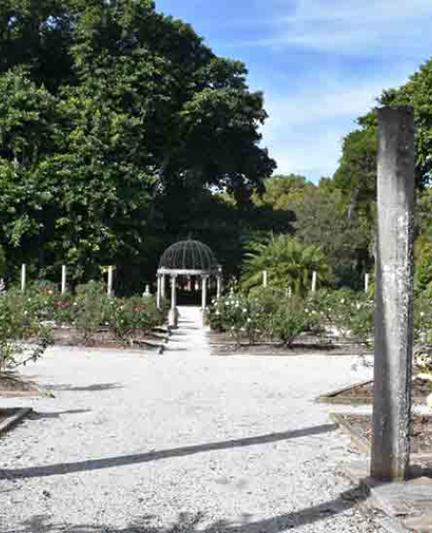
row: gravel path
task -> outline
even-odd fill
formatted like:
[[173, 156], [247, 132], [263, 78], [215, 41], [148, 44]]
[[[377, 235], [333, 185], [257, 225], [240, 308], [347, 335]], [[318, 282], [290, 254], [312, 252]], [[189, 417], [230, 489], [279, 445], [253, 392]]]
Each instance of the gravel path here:
[[181, 308], [181, 326], [164, 354], [54, 347], [37, 365], [25, 368], [26, 374], [37, 378], [40, 384], [52, 386], [56, 398], [0, 400], [0, 406], [32, 405], [37, 414], [0, 439], [0, 527], [1, 533], [44, 532], [243, 533], [320, 532], [381, 532], [380, 526], [353, 505], [351, 486], [339, 473], [338, 463], [350, 459], [349, 442], [330, 424], [327, 407], [313, 402], [317, 394], [369, 377], [368, 369], [352, 370], [356, 358], [314, 356], [292, 357], [211, 357], [197, 309]]

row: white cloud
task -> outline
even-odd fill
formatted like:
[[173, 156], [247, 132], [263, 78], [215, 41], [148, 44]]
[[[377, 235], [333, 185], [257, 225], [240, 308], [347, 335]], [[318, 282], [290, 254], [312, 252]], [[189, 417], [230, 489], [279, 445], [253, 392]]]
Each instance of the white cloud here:
[[257, 40], [250, 44], [280, 48], [294, 46], [321, 51], [348, 54], [377, 55], [384, 52], [390, 54], [403, 52], [407, 54], [432, 46], [432, 35], [430, 31], [432, 20], [432, 1], [425, 0], [297, 0], [288, 15], [283, 2], [271, 0], [269, 4], [273, 17], [273, 28], [268, 36]]
[[356, 80], [329, 78], [322, 78], [319, 83], [313, 84], [313, 88], [285, 95], [277, 94], [273, 91], [266, 91], [266, 100], [265, 104], [269, 117], [263, 129], [263, 144], [269, 147], [271, 155], [278, 162], [278, 172], [288, 173], [293, 172], [316, 178], [326, 175], [332, 175], [336, 169], [340, 155], [341, 140], [348, 131], [356, 127], [355, 119], [370, 110], [376, 103], [377, 98], [385, 88], [397, 87], [406, 81], [407, 72], [395, 74], [377, 79], [370, 79], [361, 83]]

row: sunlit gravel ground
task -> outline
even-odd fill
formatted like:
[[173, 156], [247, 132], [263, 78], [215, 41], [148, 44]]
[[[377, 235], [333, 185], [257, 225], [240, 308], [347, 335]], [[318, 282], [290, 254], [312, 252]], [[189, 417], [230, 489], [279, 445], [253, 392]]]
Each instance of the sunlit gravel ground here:
[[198, 309], [183, 307], [181, 327], [164, 354], [55, 347], [36, 365], [28, 367], [23, 371], [54, 391], [55, 398], [0, 400], [0, 406], [31, 405], [37, 413], [0, 439], [0, 532], [113, 532], [169, 533], [188, 532], [224, 533], [335, 532], [382, 532], [375, 519], [356, 506], [350, 490], [354, 487], [340, 473], [340, 464], [354, 458], [348, 440], [334, 428], [328, 416], [328, 407], [313, 401], [319, 394], [369, 377], [371, 371], [361, 366], [354, 370], [355, 357], [300, 356], [296, 357], [222, 357], [210, 356]]

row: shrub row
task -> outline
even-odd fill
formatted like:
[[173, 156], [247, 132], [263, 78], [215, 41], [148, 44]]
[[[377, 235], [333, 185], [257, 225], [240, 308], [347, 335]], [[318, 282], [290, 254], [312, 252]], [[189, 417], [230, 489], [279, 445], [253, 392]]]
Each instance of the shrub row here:
[[[24, 294], [14, 289], [0, 295], [0, 370], [15, 363], [21, 353], [26, 352], [26, 357], [19, 357], [20, 361], [39, 357], [52, 338], [52, 328], [58, 326], [70, 326], [75, 328], [85, 343], [101, 328], [108, 328], [120, 341], [125, 341], [137, 332], [147, 332], [164, 323], [165, 313], [157, 309], [154, 298], [133, 297], [129, 298], [108, 298], [104, 284], [93, 282], [77, 287], [75, 293], [60, 294], [55, 285], [47, 283], [41, 283], [31, 286]], [[25, 341], [32, 341], [33, 347], [25, 346]]]
[[[374, 301], [369, 295], [344, 289], [335, 291], [321, 290], [303, 299], [287, 295], [285, 291], [263, 288], [245, 293], [233, 293], [213, 303], [208, 312], [208, 322], [213, 330], [221, 332], [229, 332], [237, 344], [245, 341], [254, 344], [265, 341], [279, 342], [290, 347], [302, 334], [312, 334], [327, 342], [333, 338], [341, 338], [370, 346], [373, 341], [374, 315]], [[414, 314], [415, 363], [422, 372], [432, 373], [432, 294], [423, 293], [415, 298]]]

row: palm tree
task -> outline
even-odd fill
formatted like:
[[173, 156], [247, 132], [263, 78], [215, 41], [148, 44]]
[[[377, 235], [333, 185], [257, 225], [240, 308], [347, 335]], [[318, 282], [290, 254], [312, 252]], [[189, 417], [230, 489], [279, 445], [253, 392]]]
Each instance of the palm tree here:
[[249, 246], [249, 251], [246, 255], [243, 265], [243, 273], [241, 279], [241, 284], [246, 290], [262, 285], [262, 272], [267, 270], [269, 283], [274, 288], [287, 288], [291, 286], [294, 294], [305, 295], [311, 286], [312, 272], [317, 272], [317, 280], [322, 283], [328, 280], [330, 271], [326, 258], [320, 247], [313, 245], [304, 245], [292, 237], [284, 234], [276, 236], [272, 234], [266, 241], [252, 241]]

